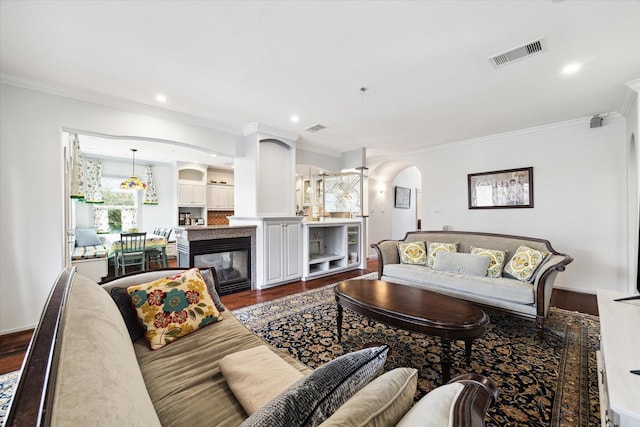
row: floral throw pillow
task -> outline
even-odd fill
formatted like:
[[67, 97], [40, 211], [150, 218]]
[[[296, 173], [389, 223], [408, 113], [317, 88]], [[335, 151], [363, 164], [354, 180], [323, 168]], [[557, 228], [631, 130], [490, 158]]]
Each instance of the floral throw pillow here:
[[471, 254], [485, 256], [489, 257], [491, 261], [487, 269], [487, 277], [497, 278], [502, 276], [502, 270], [506, 257], [508, 251], [496, 250], [491, 249], [479, 248], [471, 246]]
[[537, 269], [542, 263], [549, 253], [540, 251], [524, 246], [520, 246], [506, 265], [504, 271], [514, 278], [524, 282], [526, 282], [530, 280]]
[[431, 242], [428, 246], [428, 266], [432, 268], [434, 264], [435, 258], [438, 252], [442, 251], [451, 252], [457, 252], [458, 242], [452, 243], [447, 243]]
[[127, 292], [136, 310], [138, 318], [145, 330], [145, 337], [151, 349], [156, 350], [175, 340], [211, 323], [221, 320], [219, 311], [215, 306], [204, 281], [198, 269], [191, 269], [181, 274], [164, 278], [147, 283], [128, 287]]
[[398, 250], [400, 258], [401, 264], [407, 264], [426, 265], [427, 261], [427, 253], [426, 249], [425, 242], [421, 241], [415, 241], [417, 242], [403, 243], [398, 243]]

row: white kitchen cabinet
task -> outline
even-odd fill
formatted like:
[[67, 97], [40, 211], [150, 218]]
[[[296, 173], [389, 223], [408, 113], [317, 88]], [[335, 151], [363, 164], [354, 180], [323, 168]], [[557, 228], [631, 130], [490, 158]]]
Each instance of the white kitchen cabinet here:
[[207, 208], [210, 210], [223, 210], [228, 211], [234, 209], [234, 186], [210, 184], [207, 187]]
[[302, 241], [300, 220], [282, 220], [264, 220], [264, 254], [265, 258], [264, 273], [264, 285], [269, 286], [289, 281], [293, 281], [299, 279], [302, 275], [302, 253], [301, 249]]
[[179, 206], [187, 207], [188, 206], [206, 206], [206, 200], [205, 187], [204, 183], [183, 181], [180, 181], [178, 187], [179, 190], [178, 193]]

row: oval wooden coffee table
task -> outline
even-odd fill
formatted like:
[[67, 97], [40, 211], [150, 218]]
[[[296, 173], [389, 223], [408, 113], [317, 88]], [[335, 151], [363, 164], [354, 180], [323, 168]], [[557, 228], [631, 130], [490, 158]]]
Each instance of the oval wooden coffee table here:
[[466, 362], [470, 362], [472, 343], [473, 339], [483, 336], [490, 321], [489, 317], [479, 308], [469, 302], [415, 287], [376, 280], [366, 280], [356, 279], [342, 282], [334, 287], [335, 296], [337, 304], [337, 321], [338, 341], [342, 340], [342, 332], [343, 307], [384, 323], [421, 334], [441, 337], [441, 365], [444, 384], [449, 381], [451, 364], [451, 340], [465, 340]]

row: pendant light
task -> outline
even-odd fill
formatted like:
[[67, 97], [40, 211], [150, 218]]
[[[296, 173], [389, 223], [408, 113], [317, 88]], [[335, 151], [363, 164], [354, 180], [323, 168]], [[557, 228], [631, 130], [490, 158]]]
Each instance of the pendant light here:
[[132, 175], [127, 179], [123, 181], [120, 185], [120, 189], [133, 190], [143, 190], [147, 188], [147, 184], [141, 181], [135, 174], [135, 153], [138, 149], [131, 149], [133, 156], [133, 164]]

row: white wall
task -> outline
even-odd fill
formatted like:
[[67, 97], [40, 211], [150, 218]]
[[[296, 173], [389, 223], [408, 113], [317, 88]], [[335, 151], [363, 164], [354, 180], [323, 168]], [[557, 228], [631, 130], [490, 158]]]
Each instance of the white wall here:
[[[627, 167], [625, 133], [625, 120], [619, 117], [607, 119], [603, 127], [590, 129], [586, 119], [448, 145], [408, 156], [406, 160], [413, 161], [422, 173], [423, 230], [441, 229], [445, 224], [458, 231], [478, 231], [520, 235], [548, 239], [556, 250], [571, 255], [575, 260], [556, 278], [557, 287], [593, 294], [597, 288], [625, 291], [628, 271], [627, 244], [629, 236], [627, 222]], [[533, 166], [534, 186], [534, 209], [507, 209], [469, 210], [467, 199], [467, 174]]]
[[387, 239], [391, 239], [392, 233], [392, 213], [394, 201], [394, 193], [392, 183], [370, 176], [368, 182], [368, 211], [367, 244], [368, 256], [375, 256], [376, 252], [369, 245]]
[[36, 324], [51, 287], [65, 262], [63, 258], [63, 167], [61, 145], [62, 130], [82, 130], [109, 135], [156, 138], [204, 147], [222, 155], [235, 156], [237, 136], [148, 114], [137, 113], [2, 84], [0, 90], [0, 220], [0, 334], [32, 327]]
[[[389, 187], [392, 194], [391, 201], [391, 217], [392, 227], [391, 238], [396, 240], [403, 239], [407, 232], [417, 230], [416, 197], [416, 188], [420, 188], [421, 182], [421, 174], [418, 168], [414, 166], [404, 170], [397, 175]], [[393, 193], [396, 186], [408, 188], [411, 190], [410, 199], [410, 208], [408, 209], [394, 207]]]

